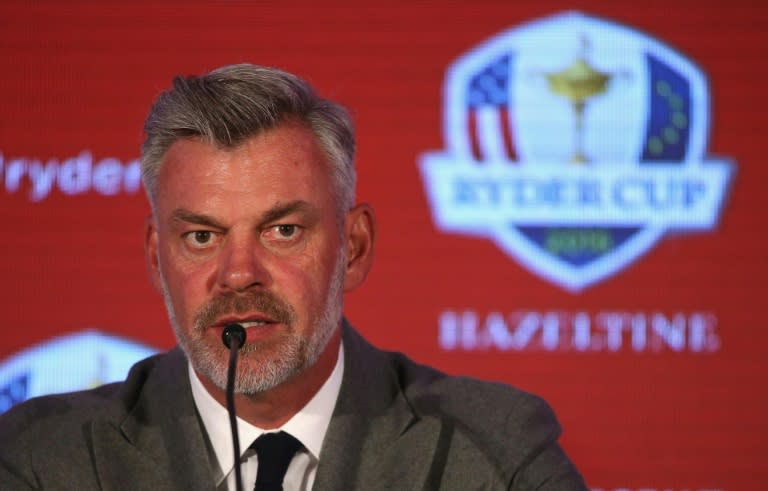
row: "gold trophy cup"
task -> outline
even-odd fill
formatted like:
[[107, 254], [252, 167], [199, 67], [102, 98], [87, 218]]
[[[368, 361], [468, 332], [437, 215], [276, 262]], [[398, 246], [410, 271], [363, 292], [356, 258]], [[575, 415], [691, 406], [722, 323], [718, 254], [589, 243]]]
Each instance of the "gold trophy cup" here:
[[[613, 75], [595, 70], [585, 59], [584, 54], [567, 67], [557, 72], [551, 73], [545, 73], [550, 90], [556, 94], [566, 98], [571, 102], [573, 108], [575, 120], [575, 148], [570, 161], [577, 164], [586, 164], [589, 160], [583, 150], [583, 120], [585, 107], [588, 100], [605, 92]], [[585, 39], [584, 46], [586, 51], [587, 44]]]

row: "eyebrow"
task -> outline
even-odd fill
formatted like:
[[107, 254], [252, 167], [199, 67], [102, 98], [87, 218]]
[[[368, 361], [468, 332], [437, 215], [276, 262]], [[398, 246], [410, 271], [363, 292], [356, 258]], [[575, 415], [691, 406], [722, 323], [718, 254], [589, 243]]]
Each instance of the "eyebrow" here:
[[[297, 200], [286, 203], [277, 205], [263, 213], [260, 222], [263, 223], [269, 223], [280, 219], [293, 213], [300, 212], [308, 214], [312, 218], [316, 216], [317, 212], [316, 208], [307, 202], [302, 200]], [[171, 220], [175, 222], [183, 222], [211, 227], [221, 229], [227, 228], [222, 222], [209, 215], [198, 213], [182, 208], [178, 208], [171, 213]]]
[[171, 220], [175, 222], [184, 222], [216, 228], [222, 229], [226, 228], [223, 224], [214, 218], [208, 215], [196, 213], [182, 208], [180, 208], [173, 211], [171, 215]]
[[263, 214], [262, 219], [262, 223], [267, 223], [275, 221], [293, 213], [299, 212], [307, 214], [313, 217], [317, 214], [316, 208], [307, 202], [302, 200], [296, 200], [283, 204], [278, 204]]

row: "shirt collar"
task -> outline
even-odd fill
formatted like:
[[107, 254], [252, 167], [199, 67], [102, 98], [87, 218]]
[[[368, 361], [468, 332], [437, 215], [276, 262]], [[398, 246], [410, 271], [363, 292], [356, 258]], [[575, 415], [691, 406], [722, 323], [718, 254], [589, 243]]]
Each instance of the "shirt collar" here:
[[[312, 457], [319, 460], [323, 440], [328, 428], [340, 389], [344, 368], [343, 342], [339, 348], [336, 364], [331, 374], [310, 401], [279, 429], [288, 432], [302, 443]], [[212, 397], [202, 384], [189, 362], [188, 369], [193, 398], [223, 475], [227, 475], [234, 465], [231, 434], [227, 409]], [[266, 431], [237, 417], [237, 424], [242, 456], [255, 439]]]

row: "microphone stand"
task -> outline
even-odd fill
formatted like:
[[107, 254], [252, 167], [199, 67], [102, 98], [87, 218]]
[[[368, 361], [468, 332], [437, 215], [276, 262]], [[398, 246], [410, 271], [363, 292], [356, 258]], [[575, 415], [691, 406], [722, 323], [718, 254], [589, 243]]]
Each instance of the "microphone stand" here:
[[222, 334], [222, 341], [230, 350], [227, 380], [226, 399], [233, 442], [234, 462], [237, 491], [243, 491], [240, 461], [240, 453], [239, 434], [237, 430], [236, 414], [234, 396], [234, 385], [238, 351], [243, 345], [246, 338], [246, 334], [244, 328], [239, 324], [233, 323], [226, 326]]

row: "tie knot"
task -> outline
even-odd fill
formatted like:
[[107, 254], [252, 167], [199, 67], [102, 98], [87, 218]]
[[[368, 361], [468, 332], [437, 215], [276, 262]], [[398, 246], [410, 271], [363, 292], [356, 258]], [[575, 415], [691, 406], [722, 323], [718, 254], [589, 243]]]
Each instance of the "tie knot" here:
[[258, 470], [255, 491], [263, 491], [282, 490], [282, 483], [288, 467], [294, 455], [302, 446], [298, 440], [289, 434], [283, 431], [275, 433], [265, 433], [255, 440], [251, 446], [256, 452], [258, 456]]

